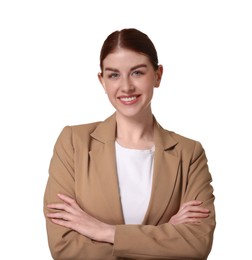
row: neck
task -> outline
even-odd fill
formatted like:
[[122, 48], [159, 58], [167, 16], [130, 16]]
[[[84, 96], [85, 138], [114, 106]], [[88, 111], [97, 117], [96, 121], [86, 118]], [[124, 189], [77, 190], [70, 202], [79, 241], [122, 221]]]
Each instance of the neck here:
[[117, 142], [120, 144], [125, 147], [139, 149], [148, 149], [152, 148], [154, 144], [153, 135], [153, 117], [152, 113], [149, 114], [144, 117], [138, 118], [139, 119], [133, 118], [125, 117], [117, 113], [116, 115], [117, 127]]

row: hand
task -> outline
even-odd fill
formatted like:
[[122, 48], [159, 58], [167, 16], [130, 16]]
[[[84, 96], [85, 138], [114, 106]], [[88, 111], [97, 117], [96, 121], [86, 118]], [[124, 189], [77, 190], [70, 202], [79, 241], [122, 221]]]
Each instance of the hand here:
[[208, 209], [199, 206], [203, 203], [200, 201], [193, 200], [183, 204], [182, 205], [176, 215], [172, 216], [169, 222], [170, 223], [174, 225], [178, 224], [193, 223], [200, 223], [202, 218], [204, 218], [208, 217], [210, 212]]
[[58, 194], [58, 196], [64, 203], [55, 203], [46, 206], [50, 209], [55, 209], [61, 211], [54, 213], [48, 213], [46, 217], [50, 218], [53, 223], [72, 229], [89, 238], [97, 241], [101, 241], [105, 242], [114, 243], [115, 226], [104, 223], [96, 219], [85, 212], [81, 209], [74, 199], [62, 194]]

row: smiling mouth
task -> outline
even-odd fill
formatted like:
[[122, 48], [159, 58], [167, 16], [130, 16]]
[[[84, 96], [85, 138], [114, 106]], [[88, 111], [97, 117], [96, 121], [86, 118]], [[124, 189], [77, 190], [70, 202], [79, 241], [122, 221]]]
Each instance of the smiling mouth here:
[[130, 102], [134, 100], [136, 100], [137, 97], [135, 96], [131, 96], [133, 97], [120, 97], [120, 100], [126, 102]]
[[134, 96], [129, 96], [125, 97], [127, 96], [119, 97], [119, 98], [121, 101], [126, 102], [131, 102], [137, 99], [140, 95], [136, 95]]

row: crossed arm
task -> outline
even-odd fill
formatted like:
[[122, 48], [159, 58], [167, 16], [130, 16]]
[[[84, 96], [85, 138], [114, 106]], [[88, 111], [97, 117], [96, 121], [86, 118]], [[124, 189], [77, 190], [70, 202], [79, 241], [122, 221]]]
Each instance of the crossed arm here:
[[[115, 226], [102, 222], [91, 216], [81, 209], [74, 199], [62, 194], [58, 194], [59, 199], [63, 201], [60, 203], [50, 204], [46, 206], [50, 209], [60, 210], [59, 212], [53, 213], [48, 213], [47, 216], [53, 223], [69, 228], [93, 240], [101, 242], [107, 242], [113, 244], [115, 235]], [[169, 221], [172, 225], [191, 223], [200, 223], [202, 218], [208, 218], [210, 211], [205, 208], [200, 206], [202, 202], [197, 200], [193, 200], [183, 204], [182, 205], [179, 210]]]

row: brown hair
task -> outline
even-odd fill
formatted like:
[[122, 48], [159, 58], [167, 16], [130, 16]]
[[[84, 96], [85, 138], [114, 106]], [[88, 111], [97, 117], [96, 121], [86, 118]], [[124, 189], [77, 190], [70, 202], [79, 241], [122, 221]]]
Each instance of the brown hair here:
[[138, 30], [133, 28], [128, 28], [130, 29], [123, 29], [119, 31], [115, 31], [108, 36], [104, 42], [101, 49], [100, 56], [100, 63], [101, 73], [103, 69], [103, 61], [106, 57], [106, 56], [115, 51], [119, 47], [135, 51], [136, 52], [140, 53], [147, 56], [152, 64], [155, 71], [156, 70], [158, 69], [158, 58], [156, 50], [154, 45], [148, 36], [142, 32]]

